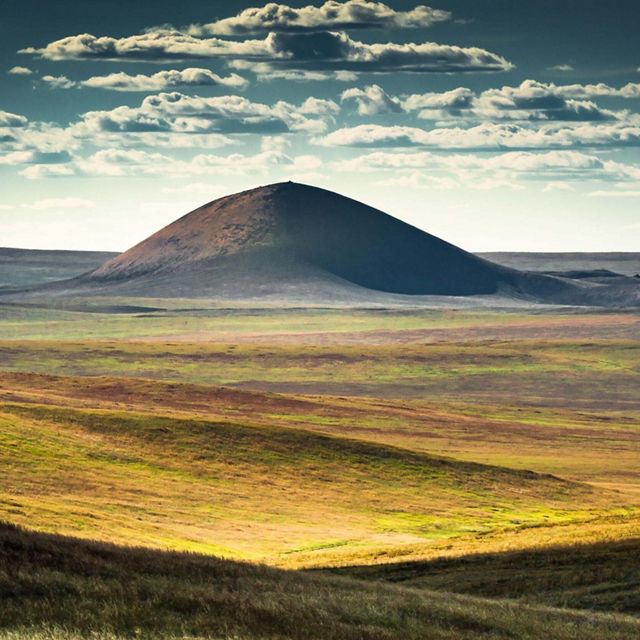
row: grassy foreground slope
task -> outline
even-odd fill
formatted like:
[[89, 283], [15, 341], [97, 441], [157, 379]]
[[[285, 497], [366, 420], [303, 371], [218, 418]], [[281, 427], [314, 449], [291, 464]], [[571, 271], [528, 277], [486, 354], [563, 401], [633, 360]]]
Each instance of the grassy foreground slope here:
[[295, 564], [297, 555], [304, 556], [306, 565], [315, 553], [321, 562], [336, 553], [345, 561], [355, 552], [375, 553], [393, 546], [435, 542], [468, 534], [592, 519], [604, 511], [624, 505], [617, 494], [547, 475], [437, 457], [384, 445], [272, 425], [251, 426], [228, 419], [215, 421], [127, 411], [93, 410], [12, 403], [0, 404], [0, 518], [34, 528], [115, 542], [130, 543]]
[[578, 532], [577, 541], [567, 539], [563, 545], [540, 546], [492, 553], [488, 544], [483, 552], [469, 553], [455, 557], [442, 557], [433, 560], [341, 568], [332, 570], [341, 574], [373, 580], [381, 580], [406, 586], [440, 590], [481, 596], [517, 598], [524, 602], [563, 607], [622, 612], [640, 617], [640, 519], [635, 520], [635, 537], [624, 538], [624, 526], [609, 531], [611, 537], [588, 543], [579, 541], [580, 533], [589, 532], [597, 535], [598, 525], [594, 523]]
[[90, 638], [109, 640], [122, 637], [153, 638], [285, 639], [362, 640], [470, 640], [533, 639], [576, 640], [631, 640], [640, 632], [640, 621], [626, 616], [525, 605], [506, 600], [490, 600], [358, 581], [340, 577], [289, 572], [209, 557], [111, 546], [25, 531], [8, 525], [0, 525], [0, 637], [4, 640]]

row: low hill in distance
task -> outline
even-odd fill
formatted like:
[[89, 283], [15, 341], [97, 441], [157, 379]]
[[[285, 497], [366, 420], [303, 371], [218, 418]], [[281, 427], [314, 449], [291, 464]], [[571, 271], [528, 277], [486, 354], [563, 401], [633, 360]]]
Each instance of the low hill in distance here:
[[0, 247], [0, 292], [5, 288], [31, 287], [77, 276], [97, 268], [106, 261], [117, 255], [111, 252], [93, 251], [49, 250], [36, 250]]
[[107, 295], [111, 296], [205, 298], [220, 300], [259, 300], [329, 304], [427, 304], [432, 296], [460, 297], [495, 296], [552, 304], [604, 306], [635, 306], [640, 304], [640, 284], [636, 279], [618, 274], [604, 280], [522, 271], [485, 260], [369, 206], [324, 189], [289, 182], [274, 184], [223, 197], [196, 209], [87, 274], [40, 289], [30, 295]]

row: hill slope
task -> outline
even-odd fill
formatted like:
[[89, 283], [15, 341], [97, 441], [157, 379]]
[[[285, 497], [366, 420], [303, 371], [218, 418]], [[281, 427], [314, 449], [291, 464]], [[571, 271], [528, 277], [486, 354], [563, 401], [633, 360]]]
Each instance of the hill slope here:
[[278, 268], [311, 271], [315, 268], [357, 285], [376, 290], [405, 294], [469, 295], [496, 292], [496, 275], [507, 271], [359, 202], [326, 190], [290, 182], [266, 186], [225, 197], [203, 206], [174, 222], [93, 272], [93, 279], [116, 280], [154, 273], [167, 273], [190, 269], [196, 264], [201, 268], [220, 258], [242, 257], [254, 261], [257, 274], [261, 260]]
[[350, 557], [354, 552], [384, 550], [400, 545], [430, 542], [499, 529], [582, 520], [616, 505], [617, 495], [547, 475], [437, 457], [384, 445], [313, 433], [305, 429], [239, 424], [231, 419], [208, 420], [179, 418], [147, 412], [142, 413], [5, 403], [0, 406], [0, 518], [46, 530], [114, 541], [213, 553], [295, 565], [299, 557], [306, 563], [324, 562], [328, 556]]
[[283, 571], [207, 557], [118, 547], [29, 532], [0, 524], [0, 638], [16, 640], [94, 638], [98, 640], [125, 638], [231, 638], [274, 640], [320, 638], [324, 640], [415, 640], [427, 638], [442, 640], [505, 640], [515, 638], [569, 640], [623, 640], [637, 636], [639, 622], [631, 617], [558, 609], [397, 587], [389, 584], [373, 584], [337, 577]]

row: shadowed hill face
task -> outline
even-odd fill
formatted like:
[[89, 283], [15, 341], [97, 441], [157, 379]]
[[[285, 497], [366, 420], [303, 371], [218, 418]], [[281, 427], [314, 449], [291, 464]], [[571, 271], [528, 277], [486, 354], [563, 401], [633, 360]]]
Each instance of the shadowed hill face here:
[[508, 278], [510, 270], [494, 265], [364, 204], [326, 190], [293, 183], [279, 183], [222, 198], [199, 208], [166, 227], [92, 273], [90, 277], [105, 280], [121, 280], [153, 273], [172, 273], [188, 271], [192, 278], [201, 267], [205, 272], [220, 259], [235, 257], [239, 263], [251, 262], [269, 269], [276, 265], [290, 265], [292, 269], [311, 267], [369, 289], [406, 294], [466, 295], [497, 292], [501, 278]]

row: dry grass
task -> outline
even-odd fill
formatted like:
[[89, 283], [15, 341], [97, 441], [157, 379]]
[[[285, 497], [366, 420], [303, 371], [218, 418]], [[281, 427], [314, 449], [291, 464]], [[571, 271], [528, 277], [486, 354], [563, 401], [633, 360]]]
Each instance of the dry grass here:
[[316, 637], [325, 640], [473, 640], [532, 639], [577, 640], [631, 640], [640, 630], [638, 619], [612, 614], [605, 615], [514, 603], [508, 600], [490, 600], [319, 575], [314, 576], [192, 555], [170, 554], [137, 549], [127, 549], [26, 532], [9, 526], [0, 526], [0, 637], [4, 640], [66, 640], [89, 637], [104, 640], [119, 638], [199, 638], [305, 640]]
[[4, 480], [0, 493], [0, 514], [11, 521], [37, 528], [117, 542], [144, 544], [295, 564], [297, 555], [317, 554], [324, 563], [332, 553], [383, 552], [386, 548], [453, 538], [470, 533], [588, 520], [607, 510], [623, 507], [624, 501], [614, 494], [544, 475], [434, 457], [388, 446], [275, 426], [247, 426], [237, 422], [196, 420], [144, 413], [86, 410], [33, 405], [5, 404], [0, 407], [0, 471]]

